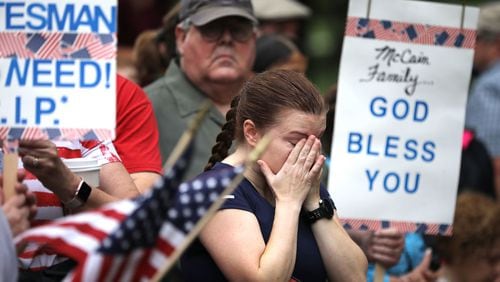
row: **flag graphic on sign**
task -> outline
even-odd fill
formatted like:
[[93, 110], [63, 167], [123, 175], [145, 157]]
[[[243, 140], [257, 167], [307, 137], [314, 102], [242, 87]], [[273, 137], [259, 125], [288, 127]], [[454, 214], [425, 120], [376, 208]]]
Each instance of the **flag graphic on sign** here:
[[50, 32], [30, 33], [28, 34], [20, 32], [2, 32], [0, 34], [0, 58], [37, 59], [67, 59], [71, 58], [86, 59], [112, 59], [115, 57], [117, 40], [115, 34], [72, 33]]

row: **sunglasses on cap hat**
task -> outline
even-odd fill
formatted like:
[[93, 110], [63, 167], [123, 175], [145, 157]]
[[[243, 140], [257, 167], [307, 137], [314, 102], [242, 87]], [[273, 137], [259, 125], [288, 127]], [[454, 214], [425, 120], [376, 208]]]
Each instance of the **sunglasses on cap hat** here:
[[181, 6], [179, 16], [179, 21], [181, 22], [188, 18], [190, 18], [192, 24], [196, 26], [201, 26], [218, 19], [225, 17], [232, 16], [245, 18], [257, 24], [257, 20], [254, 14], [251, 0], [181, 0]]
[[204, 40], [210, 42], [214, 42], [219, 41], [227, 30], [231, 36], [232, 39], [239, 42], [246, 42], [253, 36], [254, 32], [254, 25], [251, 21], [241, 18], [237, 18], [233, 17], [213, 21], [201, 26], [196, 26], [196, 27], [202, 36]]

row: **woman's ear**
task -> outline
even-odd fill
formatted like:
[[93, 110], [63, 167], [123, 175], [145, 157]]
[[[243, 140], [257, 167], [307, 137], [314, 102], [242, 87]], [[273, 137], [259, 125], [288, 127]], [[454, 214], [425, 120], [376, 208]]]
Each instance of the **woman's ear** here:
[[253, 121], [252, 121], [248, 119], [243, 122], [243, 129], [244, 137], [247, 143], [253, 147], [254, 146], [255, 146], [260, 139], [260, 135]]
[[184, 29], [178, 24], [175, 29], [176, 44], [178, 53], [181, 55], [183, 54], [184, 46], [184, 44], [183, 44], [186, 38], [187, 34], [187, 30]]

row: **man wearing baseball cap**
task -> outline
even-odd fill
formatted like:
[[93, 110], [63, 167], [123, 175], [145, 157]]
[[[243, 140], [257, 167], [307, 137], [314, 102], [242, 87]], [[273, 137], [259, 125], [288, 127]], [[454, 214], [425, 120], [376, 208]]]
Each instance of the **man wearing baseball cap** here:
[[237, 95], [244, 82], [250, 76], [255, 54], [256, 27], [257, 23], [250, 0], [182, 0], [178, 23], [175, 30], [177, 56], [170, 64], [164, 76], [145, 88], [153, 104], [160, 132], [160, 144], [163, 161], [167, 159], [182, 134], [186, 129], [189, 122], [196, 114], [206, 100], [211, 101], [211, 109], [201, 125], [195, 138], [193, 157], [189, 165], [185, 178], [190, 178], [202, 172], [211, 154], [211, 148], [215, 143], [216, 137], [225, 121], [224, 116], [229, 109], [232, 98]]
[[288, 38], [296, 43], [300, 37], [300, 33], [303, 28], [304, 21], [311, 17], [312, 13], [310, 8], [299, 1], [293, 0], [251, 0], [254, 7], [255, 15], [259, 21], [259, 31], [261, 35], [272, 34], [279, 34]]

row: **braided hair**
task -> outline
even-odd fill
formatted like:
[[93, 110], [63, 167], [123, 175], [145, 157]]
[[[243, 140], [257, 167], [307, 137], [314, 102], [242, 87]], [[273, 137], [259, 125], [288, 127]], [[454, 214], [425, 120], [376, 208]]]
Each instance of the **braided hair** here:
[[204, 170], [206, 171], [211, 169], [215, 163], [222, 161], [228, 154], [229, 149], [231, 146], [234, 138], [236, 117], [236, 111], [240, 100], [240, 96], [235, 96], [232, 101], [230, 110], [226, 113], [226, 123], [222, 127], [221, 132], [217, 135], [216, 140], [216, 144], [212, 148], [212, 154]]

